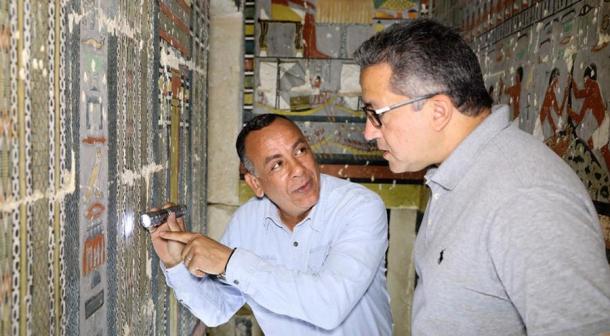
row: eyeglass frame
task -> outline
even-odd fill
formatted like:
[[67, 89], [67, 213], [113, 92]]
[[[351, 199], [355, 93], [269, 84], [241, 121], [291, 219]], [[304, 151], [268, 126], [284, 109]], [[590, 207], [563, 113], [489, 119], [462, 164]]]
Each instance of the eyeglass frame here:
[[431, 98], [437, 95], [446, 93], [445, 91], [441, 91], [435, 93], [423, 95], [418, 97], [412, 98], [393, 104], [378, 109], [374, 109], [366, 105], [362, 106], [361, 109], [365, 114], [367, 118], [375, 128], [381, 128], [382, 124], [381, 119], [381, 115], [392, 110], [427, 99]]

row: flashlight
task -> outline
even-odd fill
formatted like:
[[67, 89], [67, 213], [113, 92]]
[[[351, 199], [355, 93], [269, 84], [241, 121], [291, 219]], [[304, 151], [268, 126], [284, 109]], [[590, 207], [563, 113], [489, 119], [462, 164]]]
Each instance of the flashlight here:
[[146, 212], [141, 214], [141, 224], [144, 228], [149, 229], [156, 227], [160, 225], [166, 221], [168, 217], [171, 212], [175, 213], [176, 218], [184, 216], [186, 214], [187, 208], [185, 205], [176, 205], [168, 208], [163, 209], [155, 211]]

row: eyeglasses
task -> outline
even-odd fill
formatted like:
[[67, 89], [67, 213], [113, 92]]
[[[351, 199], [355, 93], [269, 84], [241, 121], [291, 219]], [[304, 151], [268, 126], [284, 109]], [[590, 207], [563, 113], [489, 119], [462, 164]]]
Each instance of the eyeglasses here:
[[400, 107], [418, 102], [423, 100], [428, 99], [444, 92], [438, 92], [429, 94], [417, 97], [403, 101], [378, 109], [374, 109], [369, 106], [365, 105], [361, 107], [362, 110], [365, 114], [368, 119], [374, 127], [379, 128], [382, 126], [381, 115], [385, 113]]

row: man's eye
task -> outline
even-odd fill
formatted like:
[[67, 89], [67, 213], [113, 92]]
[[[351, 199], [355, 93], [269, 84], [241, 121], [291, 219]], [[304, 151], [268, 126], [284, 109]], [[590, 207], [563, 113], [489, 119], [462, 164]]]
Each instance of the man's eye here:
[[307, 147], [305, 146], [303, 146], [296, 149], [296, 155], [300, 155], [303, 154], [307, 152]]
[[281, 161], [277, 161], [277, 162], [272, 163], [271, 168], [272, 172], [273, 171], [280, 169], [282, 167], [282, 163]]

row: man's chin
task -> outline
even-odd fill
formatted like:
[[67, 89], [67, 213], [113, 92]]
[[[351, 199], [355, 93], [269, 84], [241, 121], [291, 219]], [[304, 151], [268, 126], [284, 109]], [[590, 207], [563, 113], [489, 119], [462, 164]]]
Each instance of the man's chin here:
[[422, 170], [405, 164], [400, 164], [396, 162], [389, 161], [389, 168], [391, 172], [396, 174], [403, 173], [407, 173], [416, 172], [420, 170]]
[[317, 195], [308, 195], [310, 196], [301, 199], [296, 202], [300, 208], [309, 211], [319, 200], [319, 196]]

